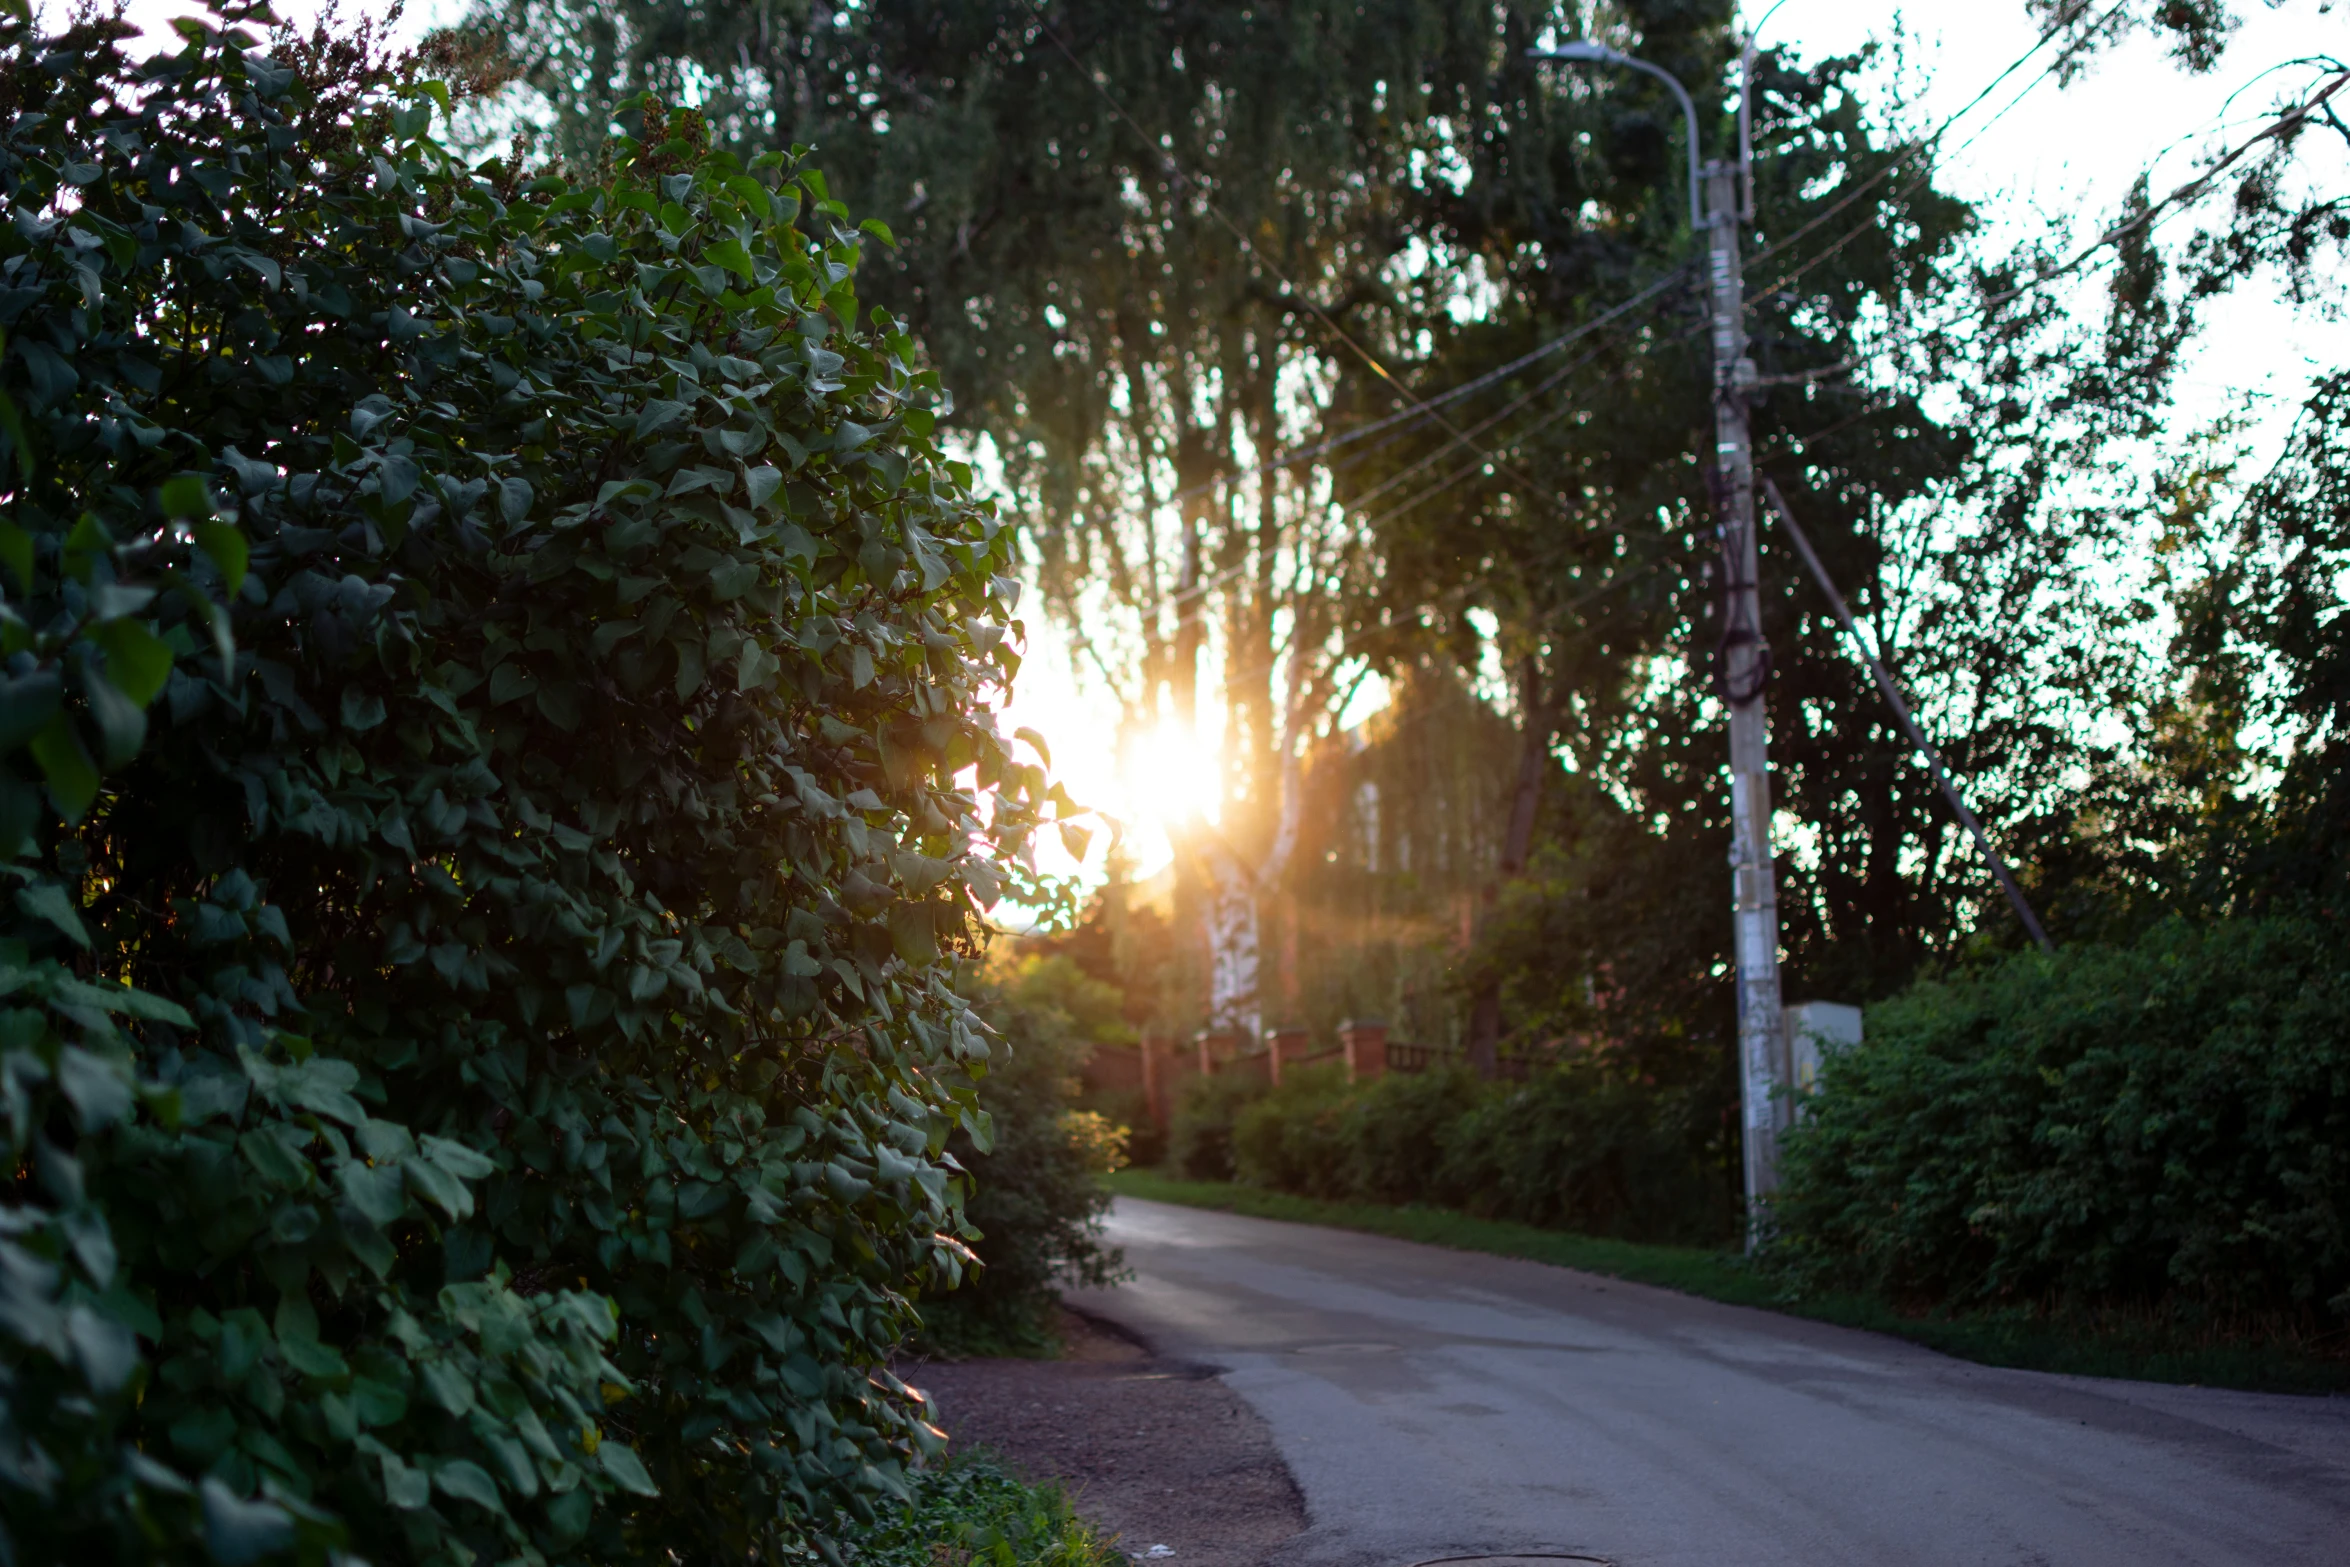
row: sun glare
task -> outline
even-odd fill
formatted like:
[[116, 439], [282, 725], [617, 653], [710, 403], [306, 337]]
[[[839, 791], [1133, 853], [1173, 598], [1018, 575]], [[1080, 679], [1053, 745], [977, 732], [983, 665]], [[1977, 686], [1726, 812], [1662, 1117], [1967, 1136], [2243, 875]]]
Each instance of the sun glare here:
[[1215, 750], [1182, 724], [1169, 719], [1128, 740], [1119, 772], [1131, 829], [1170, 837], [1189, 821], [1217, 818], [1220, 803], [1218, 758]]
[[[1049, 745], [1050, 772], [1090, 814], [1081, 824], [1094, 828], [1115, 822], [1126, 870], [1146, 880], [1168, 865], [1183, 823], [1218, 816], [1219, 752], [1214, 742], [1168, 716], [1150, 727], [1124, 725], [1115, 700], [1078, 680], [1065, 638], [1038, 635], [1027, 646], [1017, 689], [997, 716], [1004, 732], [1031, 726]], [[1106, 871], [1110, 833], [1096, 832], [1081, 863], [1058, 836], [1046, 833], [1037, 843], [1039, 868], [1047, 873], [1097, 879]]]

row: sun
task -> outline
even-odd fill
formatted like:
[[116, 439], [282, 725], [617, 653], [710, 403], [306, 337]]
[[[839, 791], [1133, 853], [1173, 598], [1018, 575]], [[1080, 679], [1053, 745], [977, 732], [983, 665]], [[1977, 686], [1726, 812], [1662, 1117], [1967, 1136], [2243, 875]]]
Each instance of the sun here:
[[1168, 717], [1146, 729], [1129, 734], [1122, 745], [1118, 779], [1128, 830], [1141, 854], [1154, 858], [1160, 842], [1173, 840], [1189, 823], [1217, 820], [1221, 799], [1219, 758], [1216, 749], [1188, 726]]
[[[1167, 867], [1187, 825], [1219, 819], [1223, 793], [1218, 711], [1212, 706], [1197, 729], [1168, 712], [1146, 717], [1125, 711], [1113, 695], [1079, 678], [1066, 637], [1038, 634], [1027, 644], [1017, 684], [997, 713], [998, 726], [1006, 735], [1023, 728], [1035, 730], [1048, 748], [1033, 755], [1088, 813], [1082, 826], [1115, 824], [1125, 873], [1145, 881]], [[1039, 868], [1054, 874], [1096, 878], [1106, 872], [1111, 834], [1097, 831], [1081, 861], [1057, 835], [1046, 833], [1038, 841]]]

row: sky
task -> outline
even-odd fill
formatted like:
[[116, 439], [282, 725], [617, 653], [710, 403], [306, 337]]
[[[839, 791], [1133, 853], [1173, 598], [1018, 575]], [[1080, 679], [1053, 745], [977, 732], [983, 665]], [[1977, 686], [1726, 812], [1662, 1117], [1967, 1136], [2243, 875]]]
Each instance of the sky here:
[[[2199, 156], [2242, 139], [2267, 122], [2280, 96], [2310, 83], [2313, 69], [2271, 69], [2320, 51], [2350, 55], [2350, 0], [2237, 0], [2242, 23], [2218, 69], [2198, 78], [2165, 56], [2160, 41], [2140, 35], [2102, 53], [2068, 86], [2040, 74], [2045, 50], [1957, 123], [1944, 146], [1964, 149], [1939, 174], [1944, 187], [1980, 203], [1995, 237], [2036, 231], [2050, 216], [2067, 220], [2083, 244], [2094, 237], [2151, 159], [2158, 194], [2192, 177]], [[1130, 850], [1145, 875], [1166, 862], [1166, 821], [1199, 803], [1215, 769], [1183, 748], [1143, 743], [1119, 755], [1117, 706], [1075, 666], [1068, 644], [1041, 617], [1030, 614], [1026, 664], [1003, 716], [1006, 727], [1032, 726], [1048, 739], [1055, 771], [1078, 799], [1127, 824]], [[1791, 46], [1806, 58], [1857, 51], [1872, 41], [1900, 43], [1881, 52], [1879, 75], [1908, 85], [1910, 125], [1931, 126], [1958, 111], [2033, 46], [2035, 31], [2022, 0], [1925, 0], [1905, 8], [1840, 0], [1782, 0], [1762, 23], [1762, 44]], [[2183, 418], [2191, 424], [2243, 416], [2255, 458], [2273, 453], [2315, 368], [2350, 361], [2350, 324], [2324, 322], [2255, 286], [2216, 303], [2184, 376]], [[412, 36], [463, 9], [462, 0], [412, 0], [402, 28]], [[150, 33], [194, 7], [164, 0], [132, 0], [130, 17]], [[1343, 719], [1359, 722], [1383, 697], [1371, 683]], [[310, 0], [278, 0], [280, 14], [305, 20], [319, 8]], [[1048, 845], [1047, 869], [1074, 869]]]

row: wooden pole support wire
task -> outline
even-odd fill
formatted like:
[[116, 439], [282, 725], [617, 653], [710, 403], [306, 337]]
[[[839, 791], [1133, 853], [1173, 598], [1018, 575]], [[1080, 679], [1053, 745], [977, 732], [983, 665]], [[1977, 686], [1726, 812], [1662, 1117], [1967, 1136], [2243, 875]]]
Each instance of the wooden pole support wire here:
[[2007, 864], [1991, 842], [1982, 825], [1964, 801], [1940, 755], [1919, 726], [1901, 692], [1863, 634], [1775, 483], [1765, 478], [1762, 485], [1775, 512], [1916, 749], [1929, 768], [1951, 808], [1972, 837], [2026, 930], [2042, 949], [2053, 953], [2055, 949]]

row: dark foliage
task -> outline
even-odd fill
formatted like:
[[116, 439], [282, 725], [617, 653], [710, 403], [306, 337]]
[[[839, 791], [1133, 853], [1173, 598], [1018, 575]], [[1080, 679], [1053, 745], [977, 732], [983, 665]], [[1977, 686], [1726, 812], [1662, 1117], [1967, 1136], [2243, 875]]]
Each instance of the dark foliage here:
[[[593, 143], [625, 88], [694, 80], [743, 146], [818, 137], [909, 233], [884, 282], [997, 441], [1036, 535], [1052, 602], [1140, 716], [1190, 718], [1202, 658], [1224, 657], [1228, 790], [1219, 831], [1252, 859], [1303, 787], [1315, 859], [1261, 877], [1283, 1008], [1323, 1023], [1368, 992], [1422, 1039], [1505, 1034], [1521, 1049], [1572, 1043], [1606, 1063], [1473, 1112], [1526, 1148], [1456, 1187], [1576, 1224], [1696, 1235], [1724, 1229], [1736, 1172], [1720, 707], [1709, 678], [1718, 628], [1710, 340], [1695, 317], [1674, 105], [1645, 75], [1533, 65], [1522, 45], [1594, 24], [1690, 86], [1704, 155], [1731, 150], [1736, 43], [1728, 5], [1638, 0], [1596, 14], [1538, 0], [1140, 9], [1106, 0], [712, 10], [669, 0], [505, 0], [481, 14], [530, 19], [527, 64], [577, 145]], [[1871, 57], [1812, 59], [1778, 46], [1757, 61], [1755, 220], [1744, 226], [1757, 465], [1779, 483], [2060, 942], [2129, 941], [2161, 917], [2340, 907], [2350, 876], [2341, 593], [2349, 391], [2322, 386], [2283, 465], [2218, 526], [2224, 466], [2146, 482], [2201, 302], [2257, 276], [2322, 309], [2350, 231], [2350, 196], [2314, 160], [2350, 140], [2335, 109], [2286, 124], [2207, 185], [2214, 222], [2166, 252], [2143, 184], [2087, 253], [2064, 229], [2006, 248], [1939, 185], [1948, 143], [1869, 90]], [[1802, 827], [1778, 862], [1788, 996], [1876, 1003], [1953, 958], [2022, 944], [2022, 932], [1812, 585], [1765, 525], [1762, 627], [1773, 650], [1773, 797]], [[1294, 704], [1272, 684], [1300, 647], [1340, 648], [1394, 678], [1502, 655], [1528, 791], [1508, 794], [1485, 752], [1432, 725], [1291, 780], [1270, 739]], [[1203, 1176], [1257, 1166], [1322, 1190], [1409, 1190], [1426, 1179], [1417, 1104], [1371, 1095], [1399, 1131], [1368, 1155], [1350, 1102], [1304, 1086], [1244, 1112], [1239, 1087], [1195, 1085], [1176, 1124], [1172, 1159]], [[2211, 69], [2234, 29], [2220, 0], [2029, 1], [2051, 36], [2032, 64], [2066, 78], [2130, 33], [2154, 33], [2189, 70]], [[1121, 976], [1181, 1034], [1198, 1018], [1200, 873], [1182, 864], [1171, 931]], [[1488, 371], [1476, 392], [1270, 479], [1216, 484], [1236, 458], [1331, 436]], [[2143, 597], [2122, 587], [2154, 509], [2166, 575]], [[1531, 854], [1499, 829], [1528, 796], [1542, 800]], [[1305, 367], [1327, 398], [1282, 401], [1284, 368]], [[2148, 629], [2169, 607], [2182, 627], [2168, 660]]]
[[[2337, 372], [2317, 385], [2280, 460], [2227, 516], [2199, 518], [2185, 505], [2167, 543], [2176, 555], [2182, 625], [2176, 649], [2190, 674], [2165, 733], [2162, 842], [2178, 847], [2174, 881], [2179, 902], [2195, 912], [2274, 905], [2350, 909], [2350, 638], [2345, 637], [2345, 568], [2350, 566], [2350, 373]], [[2276, 777], [2270, 787], [2250, 787], [2254, 754], [2239, 737], [2253, 723], [2267, 730]]]
[[1126, 1559], [1073, 1509], [1069, 1496], [1056, 1484], [1029, 1486], [988, 1456], [959, 1455], [956, 1461], [925, 1470], [914, 1479], [908, 1506], [853, 1536], [853, 1559], [863, 1567], [970, 1567], [983, 1562], [993, 1567], [1122, 1567]]
[[1247, 1184], [1326, 1199], [1349, 1194], [1347, 1147], [1341, 1124], [1353, 1094], [1340, 1065], [1329, 1063], [1291, 1071], [1280, 1085], [1235, 1107], [1229, 1139], [1230, 1152], [1227, 1176]]
[[[1042, 780], [1000, 746], [981, 701], [1008, 676], [1009, 535], [926, 439], [941, 395], [888, 322], [860, 327], [853, 275], [865, 240], [815, 172], [706, 152], [691, 121], [646, 105], [608, 175], [578, 182], [458, 164], [427, 133], [447, 97], [326, 36], [260, 45], [226, 19], [182, 23], [183, 50], [133, 64], [109, 24], [0, 31], [0, 315], [6, 319], [0, 841], [14, 895], [0, 924], [0, 1100], [12, 1156], [0, 1264], [0, 1520], [20, 1562], [319, 1560], [345, 1546], [382, 1561], [773, 1559], [894, 1492], [929, 1432], [881, 1361], [913, 1320], [907, 1289], [963, 1266], [948, 1131], [976, 1114], [962, 1071], [988, 1050], [948, 981], [973, 909], [993, 902]], [[952, 780], [966, 768], [999, 797], [988, 814]]]
[[973, 1177], [965, 1214], [978, 1233], [972, 1244], [981, 1265], [954, 1291], [922, 1305], [923, 1339], [931, 1348], [950, 1353], [1033, 1352], [1051, 1346], [1055, 1290], [1063, 1283], [1100, 1286], [1120, 1277], [1121, 1255], [1101, 1240], [1101, 1219], [1110, 1201], [1098, 1178], [1123, 1164], [1125, 1132], [1097, 1111], [1077, 1108], [1078, 1073], [1093, 1046], [1123, 1036], [1117, 992], [1085, 976], [1068, 957], [1025, 960], [994, 981], [976, 981], [962, 988], [1002, 1041], [977, 1094], [990, 1126], [985, 1148], [968, 1130], [957, 1130], [947, 1148]]
[[1735, 1206], [1720, 1173], [1720, 1126], [1713, 1095], [1663, 1090], [1592, 1061], [1540, 1070], [1523, 1083], [1483, 1083], [1461, 1068], [1385, 1078], [1352, 1088], [1331, 1069], [1304, 1073], [1239, 1109], [1232, 1134], [1235, 1174], [1245, 1182], [1322, 1198], [1395, 1204], [1425, 1203], [1577, 1233], [1652, 1241], [1716, 1244], [1735, 1232]]
[[2162, 1309], [2217, 1322], [2280, 1316], [2327, 1324], [2350, 1310], [2350, 994], [2336, 933], [2326, 924], [2283, 918], [2161, 925], [2136, 943], [2019, 956], [1980, 972], [1926, 983], [1869, 1013], [1869, 1043], [1825, 1063], [1820, 1092], [1787, 1144], [1772, 1256], [1796, 1278], [1963, 1306], [1994, 1303]]
[[1235, 1127], [1245, 1107], [1265, 1091], [1260, 1083], [1247, 1077], [1194, 1075], [1186, 1078], [1177, 1089], [1168, 1132], [1168, 1163], [1179, 1173], [1198, 1180], [1229, 1180], [1235, 1175], [1234, 1148]]
[[1665, 1090], [1594, 1064], [1541, 1073], [1522, 1086], [1505, 1085], [1446, 1131], [1446, 1157], [1436, 1189], [1441, 1199], [1472, 1213], [1587, 1234], [1657, 1242], [1718, 1244], [1734, 1239], [1738, 1225], [1736, 1196], [1724, 1177], [1724, 1122], [1719, 1094], [1698, 1089]]

